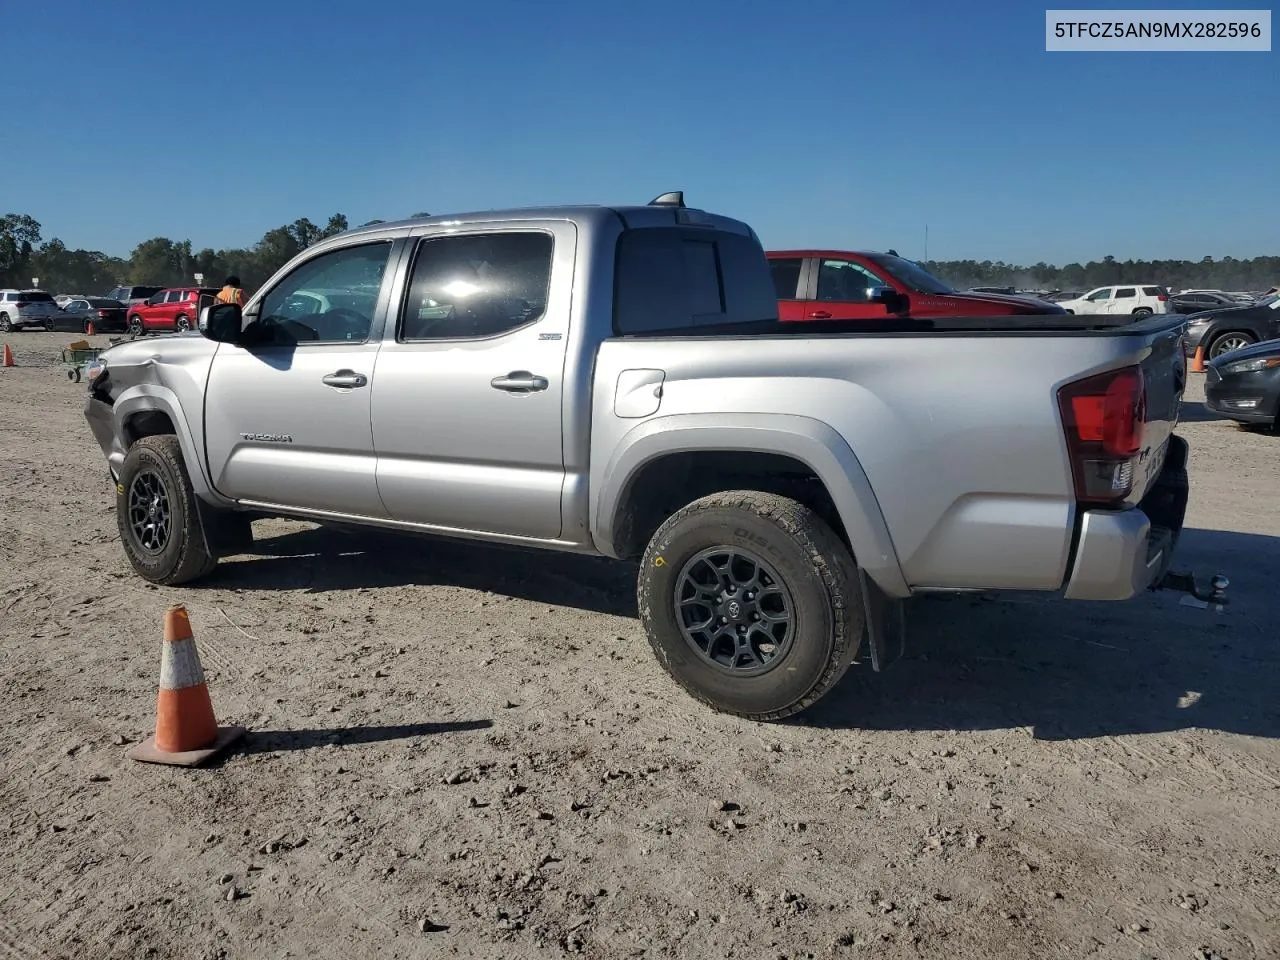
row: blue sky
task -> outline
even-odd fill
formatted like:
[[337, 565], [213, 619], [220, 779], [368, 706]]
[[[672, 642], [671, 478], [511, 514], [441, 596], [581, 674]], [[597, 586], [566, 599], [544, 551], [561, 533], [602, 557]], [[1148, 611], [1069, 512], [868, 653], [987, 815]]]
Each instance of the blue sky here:
[[352, 220], [551, 202], [643, 202], [668, 189], [684, 189], [689, 203], [748, 220], [768, 246], [890, 247], [920, 258], [927, 222], [930, 257], [1063, 262], [1088, 258], [1245, 257], [1280, 254], [1280, 68], [1276, 53], [1046, 53], [1043, 7], [1022, 2], [870, 4], [817, 0], [788, 5], [756, 0], [648, 0], [644, 3], [398, 0], [352, 2], [176, 4], [145, 0], [45, 0], [5, 13], [6, 35], [32, 38], [41, 53], [26, 63], [49, 68], [19, 76], [6, 69], [6, 128], [33, 134], [0, 148], [0, 211], [28, 212], [65, 243], [123, 255], [147, 237], [190, 238], [197, 248], [248, 245], [279, 224], [343, 211]]

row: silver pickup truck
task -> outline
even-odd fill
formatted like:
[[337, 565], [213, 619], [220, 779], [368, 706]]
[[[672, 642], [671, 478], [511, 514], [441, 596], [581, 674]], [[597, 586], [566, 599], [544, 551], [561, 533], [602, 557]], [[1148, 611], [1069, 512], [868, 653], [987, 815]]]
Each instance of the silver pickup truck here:
[[887, 665], [902, 639], [902, 601], [936, 591], [1044, 591], [1070, 599], [1123, 600], [1162, 584], [1181, 530], [1187, 495], [1187, 444], [1174, 433], [1186, 374], [1180, 318], [1014, 317], [823, 325], [780, 323], [769, 267], [755, 232], [743, 222], [688, 207], [678, 193], [644, 205], [513, 210], [380, 223], [328, 238], [296, 256], [244, 304], [205, 307], [194, 332], [120, 344], [90, 369], [85, 413], [114, 479], [120, 538], [137, 574], [157, 584], [179, 584], [211, 573], [219, 557], [242, 552], [254, 517], [284, 516], [638, 560], [638, 612], [661, 665], [692, 695], [716, 709], [758, 719], [786, 718], [817, 702], [857, 658]]

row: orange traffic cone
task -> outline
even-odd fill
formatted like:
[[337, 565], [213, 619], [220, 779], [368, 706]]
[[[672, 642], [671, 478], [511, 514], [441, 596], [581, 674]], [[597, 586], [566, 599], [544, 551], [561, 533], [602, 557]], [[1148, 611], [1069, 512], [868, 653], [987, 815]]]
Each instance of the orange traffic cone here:
[[1193, 372], [1201, 373], [1205, 372], [1204, 355], [1203, 345], [1198, 345], [1195, 351], [1190, 369]]
[[91, 336], [95, 335], [95, 328], [92, 320], [89, 320], [86, 327], [86, 335]]
[[16, 366], [11, 348], [6, 342], [3, 347], [3, 367], [12, 367]]
[[245, 728], [238, 726], [218, 727], [185, 606], [177, 605], [166, 612], [155, 734], [128, 752], [129, 757], [137, 761], [190, 767], [198, 765], [223, 750], [246, 733]]

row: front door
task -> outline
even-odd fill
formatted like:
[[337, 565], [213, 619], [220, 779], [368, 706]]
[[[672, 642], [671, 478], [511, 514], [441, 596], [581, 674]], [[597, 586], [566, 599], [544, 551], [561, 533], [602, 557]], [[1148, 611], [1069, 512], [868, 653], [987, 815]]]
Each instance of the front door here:
[[861, 264], [850, 260], [825, 258], [817, 261], [815, 299], [806, 305], [805, 319], [865, 320], [884, 319], [890, 314], [885, 304], [870, 301], [867, 296], [867, 288], [877, 286], [893, 286]]
[[229, 498], [284, 507], [378, 518], [387, 514], [378, 495], [370, 413], [370, 398], [389, 295], [393, 241], [364, 242], [325, 252], [299, 265], [262, 296], [246, 306], [245, 346], [222, 344], [212, 364], [206, 398], [206, 446], [214, 488]]
[[1111, 298], [1112, 288], [1106, 287], [1097, 289], [1086, 295], [1084, 309], [1076, 312], [1090, 314], [1105, 314], [1111, 312]]
[[569, 339], [576, 233], [571, 223], [530, 222], [519, 227], [421, 238], [414, 253], [404, 306], [394, 335], [384, 343], [372, 396], [373, 433], [378, 459], [378, 490], [392, 518], [445, 530], [488, 532], [544, 540], [561, 536], [561, 501], [565, 472], [562, 438], [562, 402], [587, 405], [585, 394], [564, 399], [566, 348]]

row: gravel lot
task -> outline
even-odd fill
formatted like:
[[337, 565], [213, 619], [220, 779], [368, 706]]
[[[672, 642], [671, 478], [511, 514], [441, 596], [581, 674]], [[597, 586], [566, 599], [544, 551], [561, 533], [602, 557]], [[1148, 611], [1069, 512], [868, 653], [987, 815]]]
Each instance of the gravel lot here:
[[[82, 386], [69, 383], [54, 358], [71, 334], [10, 334], [19, 367], [0, 370], [0, 857], [0, 956], [34, 957], [632, 957], [1225, 958], [1280, 957], [1280, 599], [1280, 437], [1210, 418], [1194, 376], [1181, 431], [1192, 444], [1192, 503], [1180, 560], [1230, 576], [1232, 605], [1219, 615], [1156, 593], [1122, 605], [1049, 602], [1035, 598], [929, 600], [911, 608], [909, 658], [882, 676], [857, 668], [801, 723], [761, 725], [715, 715], [689, 701], [658, 669], [636, 620], [630, 568], [578, 558], [325, 530], [294, 522], [258, 522], [254, 554], [225, 561], [207, 585], [155, 590], [132, 574], [118, 545], [105, 465], [81, 415]], [[124, 752], [152, 730], [163, 612], [175, 601], [187, 604], [219, 718], [251, 728], [241, 747], [209, 770], [136, 765]]]

